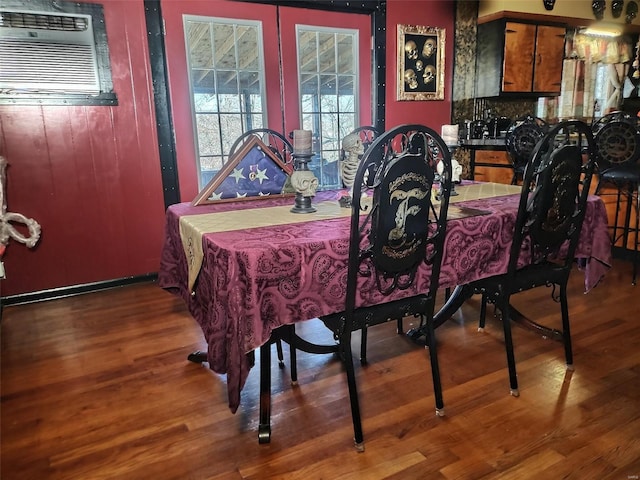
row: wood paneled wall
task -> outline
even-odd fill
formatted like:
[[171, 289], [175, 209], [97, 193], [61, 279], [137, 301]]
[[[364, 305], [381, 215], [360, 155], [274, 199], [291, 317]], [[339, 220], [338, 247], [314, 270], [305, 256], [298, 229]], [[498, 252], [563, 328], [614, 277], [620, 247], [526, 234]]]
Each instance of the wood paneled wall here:
[[7, 278], [1, 282], [1, 295], [6, 296], [157, 272], [163, 233], [164, 208], [147, 44], [143, 1], [113, 1], [103, 2], [110, 52], [113, 81], [119, 104], [115, 106], [0, 106], [0, 152], [7, 160], [7, 195], [8, 211], [18, 212], [39, 222], [42, 227], [41, 239], [35, 248], [27, 249], [24, 245], [11, 241], [4, 256]]

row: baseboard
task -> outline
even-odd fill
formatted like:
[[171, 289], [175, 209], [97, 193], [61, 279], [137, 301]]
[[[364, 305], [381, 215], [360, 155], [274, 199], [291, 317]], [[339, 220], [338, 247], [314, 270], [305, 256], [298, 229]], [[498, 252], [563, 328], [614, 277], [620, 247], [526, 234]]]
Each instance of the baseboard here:
[[157, 281], [158, 273], [150, 273], [143, 275], [104, 281], [70, 286], [15, 295], [3, 297], [0, 297], [0, 308], [5, 306], [23, 304], [55, 299], [61, 298], [124, 286], [137, 283]]

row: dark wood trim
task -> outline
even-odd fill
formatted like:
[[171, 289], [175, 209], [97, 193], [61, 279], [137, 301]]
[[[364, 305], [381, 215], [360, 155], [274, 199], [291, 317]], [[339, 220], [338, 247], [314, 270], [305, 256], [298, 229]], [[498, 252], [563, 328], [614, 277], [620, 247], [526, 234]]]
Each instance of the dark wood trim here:
[[173, 130], [173, 125], [166, 62], [166, 51], [164, 41], [163, 19], [159, 0], [145, 0], [144, 3], [146, 23], [148, 35], [148, 44], [153, 85], [153, 91], [159, 149], [161, 174], [164, 196], [165, 208], [180, 201], [180, 196], [178, 176], [176, 151]]

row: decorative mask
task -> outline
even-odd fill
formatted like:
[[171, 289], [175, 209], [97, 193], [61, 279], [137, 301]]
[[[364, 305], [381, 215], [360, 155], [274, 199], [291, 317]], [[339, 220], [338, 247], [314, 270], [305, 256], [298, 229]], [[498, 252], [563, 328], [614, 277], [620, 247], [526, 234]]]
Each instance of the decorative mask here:
[[602, 20], [604, 16], [604, 12], [606, 8], [606, 0], [593, 0], [592, 3], [592, 10], [594, 15], [596, 19], [601, 20]]
[[634, 20], [638, 13], [638, 6], [636, 2], [632, 0], [627, 4], [626, 11], [626, 15], [625, 20], [627, 24], [630, 24]]
[[426, 66], [424, 71], [423, 78], [425, 84], [432, 82], [435, 79], [435, 75], [436, 71], [434, 66], [433, 65], [429, 65], [427, 66]]
[[556, 0], [543, 0], [543, 2], [545, 9], [549, 11], [553, 10], [555, 3]]
[[412, 69], [407, 69], [404, 73], [404, 79], [405, 81], [408, 85], [410, 89], [415, 89], [418, 87], [418, 83], [416, 74], [414, 70]]
[[619, 18], [622, 12], [624, 4], [624, 0], [613, 0], [611, 4], [611, 9], [613, 18]]
[[412, 60], [414, 60], [418, 58], [418, 49], [416, 43], [413, 41], [407, 41], [405, 44], [404, 48], [408, 58]]
[[425, 41], [424, 47], [423, 45], [422, 55], [424, 58], [428, 58], [432, 56], [435, 52], [436, 48], [436, 44], [434, 39], [430, 38]]

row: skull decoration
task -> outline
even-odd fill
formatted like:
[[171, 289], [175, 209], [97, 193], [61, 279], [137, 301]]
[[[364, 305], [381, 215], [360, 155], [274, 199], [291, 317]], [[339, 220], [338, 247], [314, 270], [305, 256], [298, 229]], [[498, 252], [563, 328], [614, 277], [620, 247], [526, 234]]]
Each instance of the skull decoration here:
[[592, 10], [594, 15], [596, 19], [601, 20], [602, 20], [604, 16], [604, 12], [606, 8], [606, 1], [604, 0], [593, 0], [592, 3]]
[[424, 68], [424, 65], [422, 61], [421, 60], [417, 60], [415, 64], [415, 69], [417, 72], [421, 72]]
[[436, 71], [434, 66], [433, 65], [429, 65], [425, 67], [423, 75], [423, 79], [425, 84], [427, 84], [431, 82], [435, 79], [435, 75]]
[[553, 10], [556, 0], [543, 0], [543, 2], [545, 9], [549, 11]]
[[291, 177], [291, 183], [296, 192], [300, 193], [305, 197], [311, 197], [315, 196], [318, 186], [318, 180], [311, 170], [298, 170], [293, 173]]
[[414, 60], [418, 58], [418, 49], [416, 43], [413, 41], [407, 41], [405, 44], [404, 48], [408, 58], [412, 60]]
[[632, 0], [627, 5], [626, 10], [625, 21], [628, 25], [629, 24], [634, 20], [638, 13], [638, 6], [636, 2]]
[[353, 133], [345, 136], [342, 141], [342, 147], [346, 153], [360, 155], [364, 153], [364, 147], [361, 139], [359, 135]]
[[418, 87], [418, 83], [416, 74], [414, 70], [412, 69], [407, 69], [404, 73], [404, 79], [405, 81], [408, 85], [410, 89], [415, 89]]
[[422, 56], [425, 58], [429, 58], [435, 53], [437, 46], [436, 48], [436, 43], [434, 39], [430, 38], [425, 41], [422, 52]]
[[613, 18], [618, 18], [621, 16], [624, 4], [624, 0], [613, 0], [611, 4], [611, 10]]

